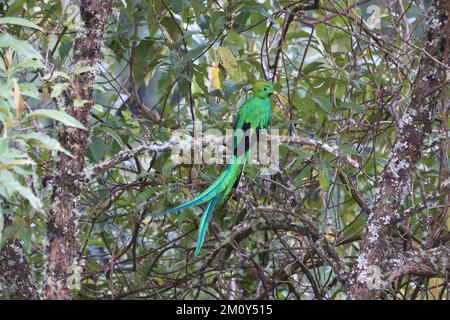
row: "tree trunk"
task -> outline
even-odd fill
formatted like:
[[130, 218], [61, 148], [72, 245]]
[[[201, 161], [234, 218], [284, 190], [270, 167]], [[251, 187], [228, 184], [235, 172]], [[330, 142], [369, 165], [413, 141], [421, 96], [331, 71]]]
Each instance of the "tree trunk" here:
[[365, 234], [363, 238], [362, 247], [354, 273], [353, 283], [350, 294], [350, 299], [379, 299], [388, 280], [390, 260], [398, 254], [392, 246], [395, 224], [407, 216], [399, 210], [408, 191], [416, 163], [420, 159], [422, 152], [421, 148], [425, 138], [431, 131], [436, 108], [441, 98], [443, 86], [446, 81], [446, 67], [449, 63], [449, 43], [448, 39], [450, 32], [449, 23], [450, 1], [435, 1], [426, 15], [427, 40], [419, 71], [415, 83], [410, 105], [400, 121], [400, 125], [397, 134], [397, 140], [392, 153], [383, 172], [378, 192], [369, 215]]
[[[60, 131], [59, 140], [63, 147], [71, 153], [74, 157], [69, 157], [61, 153], [53, 176], [54, 182], [54, 188], [52, 198], [52, 207], [48, 214], [48, 244], [47, 251], [48, 257], [46, 295], [48, 299], [71, 299], [70, 286], [71, 276], [77, 265], [77, 243], [76, 239], [77, 229], [76, 224], [78, 199], [80, 192], [80, 182], [83, 178], [84, 159], [88, 145], [89, 131], [72, 128], [65, 128]], [[100, 55], [100, 51], [112, 9], [112, 0], [81, 0], [80, 13], [84, 26], [76, 38], [73, 51], [73, 60], [69, 70], [76, 71], [84, 67], [96, 67]], [[88, 128], [90, 111], [93, 104], [93, 91], [92, 87], [95, 77], [94, 70], [80, 73], [73, 77], [70, 87], [63, 94], [62, 99], [57, 100], [58, 107], [69, 113]], [[74, 106], [75, 100], [83, 100], [84, 104], [80, 106]]]

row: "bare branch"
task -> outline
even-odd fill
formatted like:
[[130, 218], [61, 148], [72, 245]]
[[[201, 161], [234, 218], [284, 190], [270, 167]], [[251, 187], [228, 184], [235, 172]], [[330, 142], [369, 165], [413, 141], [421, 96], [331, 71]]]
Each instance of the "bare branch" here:
[[432, 249], [419, 251], [409, 251], [401, 254], [396, 258], [389, 261], [391, 272], [388, 278], [388, 282], [392, 282], [402, 275], [417, 275], [435, 277], [448, 277], [450, 270], [450, 249], [446, 246], [440, 246]]
[[310, 146], [318, 148], [335, 156], [340, 160], [358, 169], [361, 167], [358, 162], [339, 150], [338, 146], [332, 146], [324, 142], [310, 138], [296, 137], [288, 136], [284, 136], [281, 140], [286, 143], [293, 143]]

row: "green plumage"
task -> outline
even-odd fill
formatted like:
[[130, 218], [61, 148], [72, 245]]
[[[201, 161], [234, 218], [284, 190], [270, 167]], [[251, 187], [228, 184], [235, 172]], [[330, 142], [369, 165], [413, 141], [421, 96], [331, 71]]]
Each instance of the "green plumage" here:
[[197, 246], [194, 254], [197, 255], [202, 247], [204, 242], [208, 226], [211, 220], [213, 212], [217, 206], [223, 202], [233, 187], [236, 187], [244, 167], [244, 163], [249, 160], [251, 146], [248, 144], [254, 140], [247, 138], [257, 134], [258, 129], [265, 129], [269, 126], [271, 115], [271, 106], [270, 95], [274, 93], [273, 84], [262, 81], [256, 81], [253, 87], [253, 97], [241, 105], [233, 126], [234, 131], [233, 142], [233, 148], [234, 150], [231, 162], [213, 184], [199, 195], [190, 201], [175, 207], [152, 215], [167, 214], [172, 213], [187, 208], [196, 206], [209, 201], [200, 221]]

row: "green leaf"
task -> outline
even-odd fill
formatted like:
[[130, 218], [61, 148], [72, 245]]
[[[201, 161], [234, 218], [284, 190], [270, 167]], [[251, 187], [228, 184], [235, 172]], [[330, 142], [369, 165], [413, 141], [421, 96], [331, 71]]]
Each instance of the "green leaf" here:
[[164, 165], [162, 169], [162, 174], [167, 177], [173, 176], [172, 175], [171, 173], [174, 168], [175, 168], [176, 164], [169, 160], [167, 160], [167, 161]]
[[103, 112], [103, 106], [100, 104], [94, 104], [92, 107], [92, 109], [97, 111], [101, 113]]
[[230, 49], [229, 49], [225, 47], [220, 47], [217, 51], [219, 55], [223, 65], [228, 74], [230, 75], [231, 79], [237, 81], [241, 79], [237, 62], [235, 58]]
[[8, 140], [6, 139], [1, 139], [0, 142], [0, 154], [5, 154], [8, 150], [9, 149]]
[[161, 47], [154, 41], [150, 39], [146, 39], [141, 41], [132, 51], [133, 65], [133, 69], [136, 83], [141, 83], [145, 78], [154, 68], [160, 61], [163, 56], [160, 52], [161, 52]]
[[24, 8], [23, 7], [24, 3], [28, 0], [16, 0], [12, 2], [7, 11], [7, 15], [13, 15], [17, 13]]
[[17, 25], [30, 28], [36, 29], [42, 32], [44, 30], [43, 29], [33, 22], [23, 18], [15, 17], [4, 17], [0, 18], [0, 25], [5, 24], [10, 24]]
[[328, 177], [326, 172], [322, 170], [320, 170], [319, 173], [319, 183], [323, 191], [327, 191], [330, 186], [330, 182], [329, 177]]
[[19, 166], [26, 165], [30, 165], [35, 163], [32, 160], [28, 159], [1, 159], [0, 157], [1, 162], [0, 163], [0, 169], [8, 169], [13, 168]]
[[323, 191], [327, 191], [329, 188], [331, 184], [332, 176], [331, 168], [327, 162], [323, 161], [320, 162], [318, 178], [319, 178], [319, 183]]
[[108, 127], [102, 127], [101, 130], [110, 135], [119, 145], [122, 149], [124, 148], [124, 144], [121, 138], [117, 133], [117, 132], [112, 129]]
[[21, 95], [31, 97], [37, 99], [41, 99], [37, 86], [31, 83], [20, 83], [19, 86]]
[[28, 59], [26, 60], [21, 62], [17, 64], [16, 64], [8, 70], [8, 75], [12, 75], [17, 72], [27, 68], [36, 69], [41, 69], [45, 68], [45, 65], [40, 61], [38, 60]]
[[86, 103], [90, 102], [89, 101], [85, 99], [75, 99], [73, 103], [74, 103], [74, 107], [77, 108], [83, 107]]
[[338, 147], [340, 151], [346, 154], [351, 155], [362, 157], [363, 155], [357, 151], [355, 150], [350, 146], [342, 144], [339, 144]]
[[104, 155], [108, 148], [108, 147], [103, 141], [103, 140], [98, 137], [94, 136], [91, 141], [89, 148], [90, 154], [95, 162], [98, 162], [102, 160]]
[[150, 187], [139, 193], [138, 194], [135, 199], [135, 205], [138, 205], [149, 199], [156, 191], [160, 190], [159, 188], [155, 187]]
[[272, 14], [271, 14], [260, 4], [247, 4], [242, 8], [242, 12], [254, 12], [258, 13], [263, 16], [267, 18], [272, 22], [275, 22], [275, 20]]
[[40, 201], [33, 193], [29, 188], [25, 187], [18, 182], [14, 177], [12, 173], [6, 170], [2, 170], [0, 177], [0, 185], [4, 187], [7, 190], [9, 194], [18, 193], [29, 201], [32, 207], [38, 210], [42, 209], [42, 205]]
[[64, 112], [56, 110], [50, 109], [39, 109], [27, 114], [25, 118], [49, 118], [63, 123], [68, 126], [77, 128], [85, 130], [87, 130], [87, 128], [82, 125], [79, 121], [68, 114]]
[[4, 33], [5, 34], [0, 34], [0, 47], [3, 48], [10, 48], [14, 51], [26, 57], [31, 58], [37, 59], [42, 61], [43, 60], [41, 55], [31, 44], [26, 41], [18, 40], [14, 38], [8, 34]]
[[359, 112], [365, 111], [365, 107], [357, 103], [351, 101], [344, 103], [339, 106], [342, 108], [350, 109], [354, 111]]
[[64, 149], [58, 141], [44, 134], [36, 132], [32, 132], [32, 133], [25, 134], [23, 135], [19, 135], [14, 138], [17, 140], [24, 140], [28, 142], [30, 141], [34, 141], [38, 143], [44, 147], [46, 149], [59, 151], [65, 154], [70, 157], [72, 157], [71, 153]]
[[174, 12], [174, 13], [179, 14], [187, 4], [186, 1], [172, 0], [167, 0], [167, 2], [171, 7]]
[[363, 231], [363, 227], [367, 219], [367, 213], [363, 211], [353, 220], [353, 221], [344, 228], [341, 233], [341, 237], [342, 241], [344, 241], [358, 234]]
[[[2, 146], [0, 154], [0, 162], [4, 161], [6, 159], [11, 159], [16, 158], [18, 159], [26, 157], [26, 154], [22, 151], [18, 150], [14, 148], [9, 148], [9, 146], [5, 148], [3, 147], [3, 143]], [[9, 141], [5, 139], [6, 144], [9, 144]]]
[[209, 45], [210, 44], [202, 44], [193, 49], [188, 51], [181, 59], [178, 63], [180, 64], [184, 64], [193, 59], [196, 59], [200, 57], [200, 56]]
[[17, 183], [16, 190], [21, 196], [28, 200], [32, 207], [37, 210], [41, 210], [42, 208], [42, 204], [40, 201], [33, 193], [30, 189], [21, 185]]
[[96, 69], [95, 67], [89, 66], [84, 66], [86, 67], [82, 67], [74, 71], [74, 73], [75, 75], [88, 72], [95, 71]]
[[169, 34], [171, 39], [174, 41], [176, 41], [180, 35], [181, 33], [179, 27], [178, 28], [176, 21], [171, 17], [167, 16], [161, 19], [161, 23], [166, 30]]
[[55, 71], [47, 74], [43, 77], [42, 76], [42, 80], [48, 80], [58, 78], [56, 77], [61, 77], [67, 79], [65, 80], [70, 80], [70, 76], [67, 74], [63, 72], [59, 71]]
[[56, 83], [52, 86], [51, 97], [51, 98], [55, 98], [61, 95], [63, 91], [67, 89], [69, 87], [69, 83]]
[[294, 185], [298, 188], [300, 188], [302, 186], [303, 180], [311, 175], [312, 166], [310, 165], [306, 165], [295, 178], [294, 181]]
[[332, 104], [330, 100], [326, 97], [319, 95], [315, 95], [310, 98], [317, 103], [326, 113], [330, 113], [332, 108]]

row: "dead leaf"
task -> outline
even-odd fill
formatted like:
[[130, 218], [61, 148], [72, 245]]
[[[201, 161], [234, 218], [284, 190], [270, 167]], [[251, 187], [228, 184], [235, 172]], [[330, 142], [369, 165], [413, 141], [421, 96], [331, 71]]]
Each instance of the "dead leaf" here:
[[14, 83], [14, 98], [16, 109], [16, 115], [18, 119], [23, 112], [24, 110], [24, 101], [21, 95], [20, 89], [18, 84], [16, 80]]

